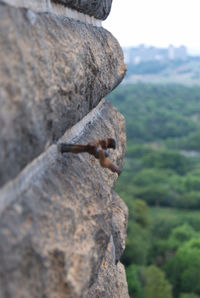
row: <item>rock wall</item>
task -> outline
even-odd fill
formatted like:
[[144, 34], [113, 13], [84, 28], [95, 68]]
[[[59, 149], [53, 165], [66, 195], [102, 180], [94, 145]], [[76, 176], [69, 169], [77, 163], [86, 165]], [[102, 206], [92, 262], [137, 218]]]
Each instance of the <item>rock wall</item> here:
[[6, 0], [0, 3], [0, 122], [1, 126], [0, 139], [0, 292], [0, 298], [21, 297], [128, 297], [124, 268], [119, 261], [125, 246], [127, 219], [127, 208], [120, 198], [112, 190], [118, 175], [101, 167], [97, 159], [86, 153], [79, 154], [67, 153], [62, 154], [59, 150], [59, 143], [85, 144], [99, 139], [114, 138], [116, 142], [116, 150], [109, 150], [109, 159], [122, 169], [125, 150], [125, 126], [123, 116], [109, 103], [102, 98], [120, 83], [125, 73], [122, 52], [118, 43], [112, 35], [100, 26], [99, 19], [104, 20], [109, 13], [112, 1], [86, 1]]

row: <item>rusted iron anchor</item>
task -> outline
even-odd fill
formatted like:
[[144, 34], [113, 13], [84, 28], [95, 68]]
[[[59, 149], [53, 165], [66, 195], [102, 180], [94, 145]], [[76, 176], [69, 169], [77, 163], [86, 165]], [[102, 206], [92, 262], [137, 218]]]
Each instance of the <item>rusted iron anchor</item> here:
[[112, 138], [108, 138], [106, 139], [100, 140], [86, 144], [87, 145], [79, 144], [72, 144], [62, 143], [58, 144], [60, 152], [63, 153], [70, 152], [76, 154], [86, 152], [92, 155], [97, 159], [99, 160], [100, 164], [103, 168], [107, 168], [113, 172], [115, 173], [116, 172], [120, 176], [121, 172], [119, 168], [108, 159], [108, 150], [109, 148], [116, 149], [116, 143], [114, 139]]

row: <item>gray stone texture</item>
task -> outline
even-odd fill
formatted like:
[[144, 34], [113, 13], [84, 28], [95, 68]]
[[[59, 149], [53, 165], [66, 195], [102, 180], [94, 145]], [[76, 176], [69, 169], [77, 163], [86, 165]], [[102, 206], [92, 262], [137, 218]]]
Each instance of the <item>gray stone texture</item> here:
[[[112, 233], [104, 256], [99, 270], [97, 279], [88, 292], [87, 297], [90, 298], [98, 297], [105, 298], [109, 297], [118, 298], [125, 298], [129, 297], [127, 287], [125, 271], [123, 265], [118, 261], [121, 256], [123, 251], [125, 247], [125, 242], [127, 225], [128, 215], [127, 207], [121, 199], [116, 193], [112, 192], [112, 225], [114, 225], [114, 229], [112, 229]], [[117, 229], [117, 235], [115, 234]], [[120, 254], [118, 253], [120, 249]], [[123, 246], [123, 249], [120, 248]]]
[[6, 5], [1, 2], [0, 7], [0, 125], [0, 187], [12, 179], [31, 161], [44, 151], [47, 147], [60, 138], [66, 130], [76, 123], [98, 104], [101, 99], [120, 83], [125, 73], [125, 66], [123, 62], [123, 55], [119, 45], [115, 38], [103, 28], [99, 28], [66, 18], [61, 18], [49, 13], [36, 13], [27, 9], [16, 8]]
[[[76, 155], [71, 153], [61, 154], [58, 150], [59, 146], [53, 144], [22, 171], [17, 178], [11, 181], [0, 190], [0, 298], [38, 297], [59, 298], [69, 297], [73, 298], [86, 297], [119, 297], [124, 298], [128, 297], [127, 288], [123, 266], [118, 261], [124, 247], [127, 221], [127, 208], [118, 196], [111, 190], [118, 176], [107, 169], [101, 168], [99, 162], [92, 156], [85, 153]], [[110, 159], [120, 167], [122, 167], [125, 150], [125, 126], [123, 116], [108, 102], [103, 100], [90, 113], [64, 134], [57, 142], [78, 143], [87, 143], [102, 138], [112, 137], [116, 140], [117, 146], [116, 150], [110, 150]]]
[[93, 16], [98, 19], [105, 20], [109, 14], [111, 9], [112, 1], [113, 0], [51, 0], [53, 1], [51, 2], [60, 3], [66, 6], [88, 15]]
[[[59, 142], [86, 144], [99, 139], [112, 138], [116, 139], [116, 150], [109, 150], [109, 159], [122, 170], [126, 142], [124, 118], [111, 104], [102, 98], [120, 83], [125, 73], [122, 50], [116, 40], [108, 31], [65, 17], [60, 17], [51, 12], [51, 2], [47, 0], [5, 0], [10, 6], [0, 1], [0, 170], [0, 298], [96, 298], [100, 297], [111, 298], [128, 298], [128, 293], [124, 267], [119, 261], [125, 247], [128, 211], [126, 206], [116, 193], [112, 190], [118, 175], [100, 166], [99, 161], [87, 153], [78, 154], [66, 153], [62, 154], [59, 150]], [[58, 2], [99, 19], [105, 19], [110, 10], [112, 0], [82, 1], [55, 0]]]
[[17, 7], [22, 7], [29, 8], [33, 10], [38, 12], [51, 10], [52, 5], [53, 3], [60, 4], [64, 6], [72, 9], [82, 13], [86, 15], [92, 16], [97, 19], [104, 20], [106, 19], [110, 12], [111, 7], [112, 3], [112, 0], [3, 0], [3, 2], [4, 2]]
[[21, 7], [28, 8], [34, 11], [39, 12], [45, 12], [51, 10], [51, 4], [50, 0], [2, 0], [3, 3], [6, 3], [12, 6], [17, 7]]

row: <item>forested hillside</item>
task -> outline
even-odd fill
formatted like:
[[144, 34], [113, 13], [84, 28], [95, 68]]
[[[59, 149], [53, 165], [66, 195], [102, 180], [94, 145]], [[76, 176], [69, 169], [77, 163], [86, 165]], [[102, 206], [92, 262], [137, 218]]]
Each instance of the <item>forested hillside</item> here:
[[126, 266], [129, 286], [130, 296], [136, 298], [195, 298], [200, 296], [200, 87], [186, 87], [179, 85], [160, 85], [139, 84], [119, 86], [109, 97], [112, 102], [125, 116], [127, 128], [127, 151], [124, 170], [116, 186], [116, 190], [129, 206], [129, 218], [128, 235], [125, 253], [122, 260]]
[[165, 83], [163, 84], [176, 83], [190, 85], [200, 84], [200, 58], [196, 57], [188, 56], [187, 59], [181, 60], [182, 59], [168, 60], [154, 60], [144, 61], [137, 64], [129, 63], [127, 65], [128, 70], [124, 83], [136, 83], [140, 82], [147, 83]]

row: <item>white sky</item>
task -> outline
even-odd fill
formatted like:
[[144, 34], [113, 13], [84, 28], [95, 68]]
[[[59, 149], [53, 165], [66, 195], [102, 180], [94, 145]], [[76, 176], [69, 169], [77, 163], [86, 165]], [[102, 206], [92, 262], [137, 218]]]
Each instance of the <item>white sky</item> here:
[[152, 45], [159, 47], [168, 47], [169, 43], [175, 46], [185, 45], [192, 51], [198, 50], [200, 53], [200, 0], [113, 0], [111, 12], [109, 17], [103, 24], [104, 28], [108, 29], [118, 40], [122, 46], [133, 46], [141, 44]]

